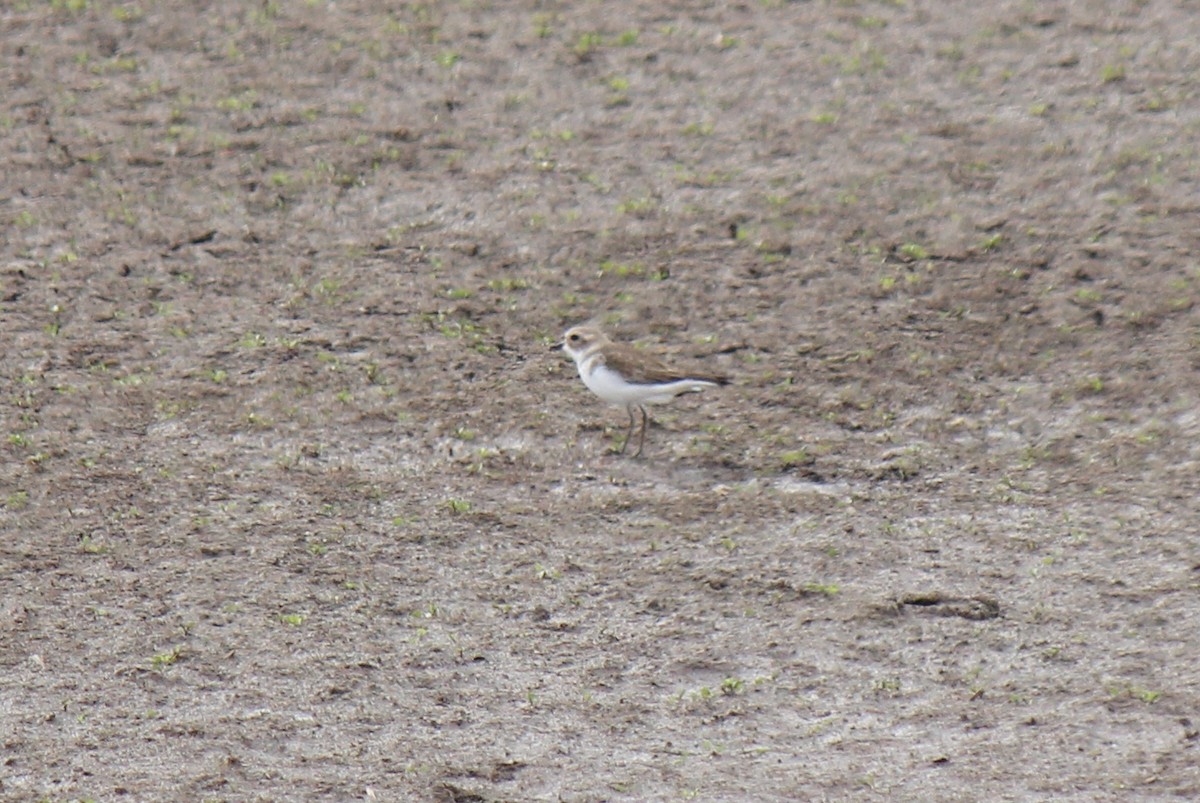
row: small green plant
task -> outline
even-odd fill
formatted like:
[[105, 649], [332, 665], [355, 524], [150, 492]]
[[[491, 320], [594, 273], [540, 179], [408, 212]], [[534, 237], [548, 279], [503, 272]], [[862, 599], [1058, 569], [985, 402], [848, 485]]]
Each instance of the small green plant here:
[[656, 203], [652, 198], [646, 197], [641, 197], [637, 198], [630, 198], [618, 204], [617, 209], [618, 213], [638, 216], [644, 216], [653, 211], [656, 207]]
[[899, 253], [903, 256], [911, 260], [924, 260], [929, 258], [928, 252], [925, 248], [918, 244], [909, 242], [902, 245], [899, 249]]
[[102, 543], [98, 543], [89, 536], [85, 535], [80, 540], [80, 547], [83, 552], [87, 554], [96, 555], [106, 554], [112, 551], [110, 547]]
[[1135, 697], [1144, 703], [1151, 704], [1157, 701], [1161, 696], [1161, 692], [1151, 690], [1142, 688], [1135, 687], [1130, 689], [1130, 693]]
[[1109, 694], [1114, 697], [1118, 697], [1127, 696], [1147, 704], [1154, 704], [1161, 696], [1161, 692], [1155, 691], [1140, 687], [1131, 685], [1129, 686], [1115, 687], [1108, 689]]
[[853, 24], [857, 27], [868, 30], [875, 30], [885, 28], [888, 24], [886, 20], [882, 18], [870, 15], [863, 15], [853, 18]]
[[592, 32], [588, 32], [580, 35], [574, 46], [574, 52], [576, 56], [582, 60], [589, 58], [594, 51], [603, 45], [603, 37], [598, 33]]
[[898, 694], [901, 689], [901, 681], [897, 678], [889, 677], [873, 681], [872, 688], [877, 692], [889, 694]]
[[734, 695], [742, 693], [745, 689], [745, 683], [742, 679], [734, 677], [730, 677], [723, 680], [720, 686], [721, 694]]
[[135, 6], [123, 5], [125, 6], [116, 6], [112, 9], [111, 13], [114, 19], [121, 22], [135, 22], [141, 19], [143, 15], [143, 11]]
[[184, 646], [176, 646], [166, 651], [155, 655], [151, 659], [151, 663], [153, 668], [161, 671], [170, 666], [175, 664], [182, 656], [184, 652]]
[[301, 614], [281, 614], [279, 617], [279, 621], [284, 624], [291, 626], [298, 626], [304, 623], [306, 617]]
[[138, 68], [138, 63], [135, 57], [117, 55], [99, 64], [94, 65], [91, 69], [94, 74], [115, 73], [123, 72], [128, 73], [136, 72]]
[[217, 102], [217, 108], [223, 111], [230, 112], [242, 112], [251, 110], [258, 105], [257, 94], [254, 90], [246, 90], [238, 95], [230, 96], [222, 99]]
[[814, 462], [814, 458], [804, 449], [788, 451], [780, 455], [780, 461], [782, 468], [789, 469], [810, 464]]
[[533, 22], [534, 32], [537, 37], [542, 39], [549, 38], [553, 33], [553, 27], [554, 15], [547, 13], [538, 13], [533, 16]]
[[508, 292], [525, 289], [529, 287], [529, 282], [524, 279], [501, 278], [499, 279], [493, 279], [488, 282], [489, 289], [499, 292]]
[[604, 260], [601, 264], [599, 270], [599, 276], [614, 275], [623, 278], [631, 276], [640, 276], [644, 274], [645, 270], [645, 266], [640, 263], [622, 263], [611, 260]]
[[1003, 239], [1003, 234], [996, 233], [981, 239], [977, 246], [981, 252], [987, 253], [993, 251], [999, 247]]
[[450, 498], [445, 501], [444, 505], [450, 512], [457, 515], [469, 513], [472, 508], [470, 501], [458, 498]]
[[61, 330], [61, 315], [63, 308], [57, 303], [51, 306], [50, 310], [53, 316], [53, 320], [44, 327], [44, 331], [52, 337], [57, 337]]
[[440, 613], [440, 609], [436, 603], [431, 601], [424, 608], [413, 611], [412, 616], [417, 618], [430, 619], [437, 618]]

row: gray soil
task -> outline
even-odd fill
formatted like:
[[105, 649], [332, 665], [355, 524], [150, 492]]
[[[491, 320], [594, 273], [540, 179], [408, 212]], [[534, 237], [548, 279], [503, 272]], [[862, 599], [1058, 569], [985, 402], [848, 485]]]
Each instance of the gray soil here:
[[[15, 800], [1200, 800], [1200, 226], [1200, 14], [1185, 0], [1022, 2], [480, 2], [11, 0], [0, 7], [0, 423], [0, 798]], [[668, 359], [730, 374], [734, 383], [657, 408], [642, 459], [618, 455], [627, 415], [591, 396], [553, 343], [565, 327], [588, 319]]]

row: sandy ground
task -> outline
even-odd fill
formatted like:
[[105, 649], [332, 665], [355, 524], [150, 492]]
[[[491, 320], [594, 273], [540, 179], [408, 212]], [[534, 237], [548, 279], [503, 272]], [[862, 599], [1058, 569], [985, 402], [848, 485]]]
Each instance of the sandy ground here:
[[[1188, 2], [1050, 2], [442, 3], [17, 0], [0, 7], [0, 372], [0, 798], [15, 800], [1191, 800], [1200, 798], [1199, 230], [1200, 18]], [[626, 414], [591, 397], [553, 343], [565, 327], [588, 319], [671, 360], [729, 373], [734, 383], [657, 410], [642, 459], [618, 456]]]

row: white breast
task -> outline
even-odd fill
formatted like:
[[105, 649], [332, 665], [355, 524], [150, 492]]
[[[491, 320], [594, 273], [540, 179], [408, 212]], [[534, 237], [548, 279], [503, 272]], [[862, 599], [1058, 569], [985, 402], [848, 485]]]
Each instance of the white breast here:
[[589, 389], [603, 400], [617, 405], [666, 403], [680, 393], [701, 390], [707, 387], [713, 387], [713, 383], [700, 380], [684, 379], [668, 383], [639, 385], [627, 382], [620, 374], [593, 360], [589, 360], [579, 366], [580, 376]]

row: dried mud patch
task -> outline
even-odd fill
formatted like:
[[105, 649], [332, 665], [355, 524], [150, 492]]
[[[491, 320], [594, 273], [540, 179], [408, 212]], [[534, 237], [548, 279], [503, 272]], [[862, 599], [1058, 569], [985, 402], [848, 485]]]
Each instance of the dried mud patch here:
[[[587, 5], [119, 3], [18, 2], [0, 11], [3, 259], [0, 269], [0, 600], [0, 794], [15, 799], [347, 799], [1148, 799], [1197, 797], [1198, 471], [1194, 85], [1200, 28], [1180, 3], [967, 4], [763, 3], [711, 8], [631, 2]], [[618, 456], [626, 415], [591, 398], [552, 343], [565, 326], [590, 319], [671, 359], [708, 363], [734, 383], [657, 410], [642, 460]]]

